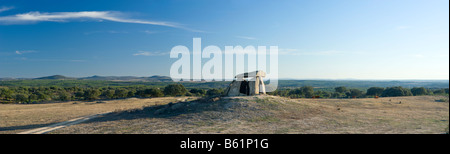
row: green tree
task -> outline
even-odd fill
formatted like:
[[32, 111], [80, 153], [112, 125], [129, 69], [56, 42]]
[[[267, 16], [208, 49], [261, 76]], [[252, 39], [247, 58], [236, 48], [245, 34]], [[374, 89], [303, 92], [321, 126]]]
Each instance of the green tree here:
[[428, 93], [427, 89], [426, 89], [423, 87], [415, 87], [411, 89], [411, 93], [415, 96], [423, 95], [427, 95]]
[[382, 87], [371, 87], [367, 90], [366, 95], [375, 96], [381, 96], [382, 92], [383, 94], [384, 88]]
[[1, 88], [0, 91], [0, 98], [7, 100], [9, 100], [13, 98], [13, 91], [11, 89], [7, 88]]
[[363, 91], [362, 91], [358, 89], [349, 89], [347, 93], [346, 92], [347, 97], [355, 97], [359, 98], [359, 97], [363, 96]]
[[311, 86], [304, 86], [300, 88], [302, 95], [306, 98], [310, 98], [314, 96], [314, 88]]
[[101, 93], [98, 89], [92, 88], [90, 89], [88, 89], [84, 91], [84, 95], [83, 95], [85, 100], [93, 100], [98, 99], [101, 94]]
[[335, 88], [335, 92], [342, 93], [346, 93], [347, 92], [347, 88], [343, 86], [339, 86], [341, 87], [337, 87]]
[[71, 100], [71, 94], [65, 91], [59, 91], [58, 94], [58, 100], [63, 101], [67, 101]]
[[49, 100], [50, 100], [50, 97], [46, 94], [43, 92], [39, 91], [35, 93], [37, 95], [37, 99], [42, 101]]
[[145, 91], [145, 95], [147, 95], [149, 97], [163, 97], [164, 95], [164, 93], [158, 88], [149, 88], [151, 89], [146, 89]]
[[29, 94], [28, 101], [29, 102], [31, 102], [35, 100], [38, 100], [38, 96], [35, 94], [31, 94], [30, 96]]
[[84, 90], [82, 90], [80, 89], [79, 91], [75, 92], [75, 99], [76, 99], [80, 100], [84, 98], [84, 94], [85, 94]]
[[16, 94], [14, 97], [15, 101], [19, 103], [22, 103], [27, 101], [28, 100], [28, 96], [24, 94]]
[[301, 88], [294, 88], [296, 89], [289, 90], [288, 95], [290, 98], [299, 98], [304, 97], [303, 92]]
[[140, 89], [136, 91], [135, 95], [141, 97], [148, 97], [146, 96], [145, 95], [145, 89]]
[[214, 88], [212, 89], [207, 90], [206, 95], [209, 96], [219, 96], [223, 94], [223, 91], [219, 89]]
[[331, 95], [331, 97], [336, 98], [340, 98], [345, 97], [345, 94], [337, 92], [333, 92]]
[[5, 97], [4, 93], [5, 89], [4, 88], [0, 88], [0, 99], [4, 99], [4, 95]]
[[275, 92], [277, 95], [287, 97], [289, 95], [290, 89], [278, 90], [278, 88]]
[[102, 92], [102, 96], [103, 96], [108, 99], [112, 99], [113, 98], [115, 94], [115, 90], [111, 89], [107, 89], [109, 90], [105, 90]]
[[135, 97], [136, 91], [135, 89], [130, 89], [128, 92], [127, 96], [128, 98], [133, 97]]
[[316, 91], [315, 94], [317, 96], [319, 96], [323, 98], [328, 98], [332, 96], [333, 95], [329, 92], [325, 91]]
[[384, 90], [381, 96], [383, 97], [387, 97], [404, 96], [412, 96], [412, 94], [410, 90], [402, 87], [400, 86], [396, 87], [389, 87]]
[[150, 88], [146, 89], [142, 89], [137, 91], [136, 94], [137, 95], [141, 97], [160, 97], [164, 96], [164, 93], [158, 88]]
[[115, 92], [114, 97], [117, 98], [125, 98], [128, 94], [128, 90], [127, 89], [119, 88], [120, 89], [116, 89]]
[[445, 94], [445, 92], [446, 94], [445, 89], [436, 89], [438, 90], [434, 90], [433, 93], [434, 94]]
[[170, 84], [165, 87], [163, 91], [166, 96], [180, 96], [184, 95], [188, 92], [184, 86], [180, 84]]
[[202, 96], [206, 94], [206, 90], [194, 88], [194, 89], [189, 90], [190, 93], [197, 96]]

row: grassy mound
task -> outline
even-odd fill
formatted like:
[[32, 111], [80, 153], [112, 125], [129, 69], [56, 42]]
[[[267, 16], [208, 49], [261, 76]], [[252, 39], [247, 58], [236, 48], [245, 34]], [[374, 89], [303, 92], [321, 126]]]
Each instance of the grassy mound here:
[[267, 134], [278, 133], [396, 133], [443, 133], [448, 124], [449, 107], [447, 102], [436, 102], [436, 97], [423, 96], [419, 97], [405, 97], [370, 99], [290, 99], [272, 96], [247, 96], [245, 97], [226, 97], [218, 99], [200, 99], [175, 103], [167, 103], [163, 105], [149, 106], [138, 109], [118, 111], [89, 121], [85, 123], [68, 127], [51, 133], [168, 133], [172, 134], [181, 133], [261, 133]]

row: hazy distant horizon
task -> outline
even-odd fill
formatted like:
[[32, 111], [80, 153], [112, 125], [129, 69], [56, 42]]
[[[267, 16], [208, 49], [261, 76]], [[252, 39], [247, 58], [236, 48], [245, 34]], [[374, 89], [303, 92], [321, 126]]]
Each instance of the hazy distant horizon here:
[[[366, 79], [346, 78], [338, 79], [324, 78], [277, 78], [280, 80], [337, 80], [346, 81], [344, 80], [353, 81], [397, 81], [395, 80], [404, 81], [450, 81], [449, 79]], [[37, 78], [53, 76], [60, 75], [65, 77], [74, 78], [83, 78], [96, 76], [105, 77], [140, 77], [138, 78], [147, 77], [158, 76], [171, 77], [168, 75], [152, 75], [144, 76], [122, 75], [99, 75], [79, 76], [70, 76], [58, 74], [53, 75], [40, 76], [32, 77], [0, 77], [0, 79], [6, 79], [10, 78], [15, 79], [33, 79]]]

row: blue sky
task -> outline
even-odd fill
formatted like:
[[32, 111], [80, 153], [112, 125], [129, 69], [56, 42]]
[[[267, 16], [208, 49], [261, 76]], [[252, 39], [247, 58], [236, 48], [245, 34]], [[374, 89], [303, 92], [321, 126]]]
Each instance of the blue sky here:
[[192, 38], [197, 37], [202, 38], [202, 47], [214, 44], [223, 50], [226, 45], [278, 46], [280, 52], [279, 59], [279, 78], [317, 79], [449, 79], [449, 0], [286, 0], [282, 1], [254, 0], [229, 0], [217, 1], [205, 0], [125, 1], [103, 0], [90, 1], [84, 0], [66, 0], [62, 1], [50, 0], [31, 1], [23, 0], [0, 0], [0, 77], [37, 77], [58, 74], [67, 76], [80, 77], [96, 75], [113, 76], [138, 76], [169, 75], [170, 66], [177, 60], [168, 58], [171, 48], [177, 45], [186, 45], [192, 52]]

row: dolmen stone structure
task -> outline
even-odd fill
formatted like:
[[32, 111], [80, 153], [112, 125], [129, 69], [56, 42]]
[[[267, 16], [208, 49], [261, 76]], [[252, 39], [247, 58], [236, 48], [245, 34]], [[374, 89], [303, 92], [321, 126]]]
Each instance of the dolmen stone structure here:
[[234, 80], [232, 82], [226, 90], [225, 93], [226, 96], [248, 96], [253, 95], [266, 94], [265, 90], [265, 86], [263, 80], [263, 79], [266, 75], [266, 73], [260, 70], [258, 71], [257, 71], [245, 73], [240, 74], [235, 76]]

